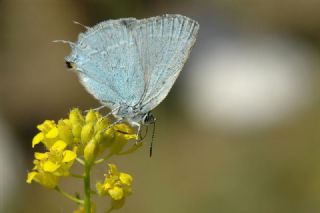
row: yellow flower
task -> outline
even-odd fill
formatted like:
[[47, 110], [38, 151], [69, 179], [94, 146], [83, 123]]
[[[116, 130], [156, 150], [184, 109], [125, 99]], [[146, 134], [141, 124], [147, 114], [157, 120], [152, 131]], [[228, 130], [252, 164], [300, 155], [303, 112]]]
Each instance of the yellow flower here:
[[104, 195], [109, 195], [113, 200], [118, 201], [123, 199], [132, 193], [131, 184], [132, 186], [132, 180], [133, 180], [131, 175], [125, 173], [119, 172], [115, 164], [108, 164], [109, 169], [105, 179], [103, 183], [99, 182], [96, 185], [97, 190], [99, 195], [103, 196]]
[[27, 183], [32, 183], [30, 182], [35, 181], [44, 186], [48, 188], [54, 188], [57, 186], [60, 176], [69, 176], [69, 171], [73, 163], [77, 156], [75, 152], [70, 150], [65, 150], [67, 145], [63, 140], [58, 140], [53, 144], [48, 152], [43, 153], [35, 152], [35, 156], [34, 165], [35, 165], [32, 171], [28, 173]]
[[32, 147], [33, 147], [41, 142], [45, 145], [47, 149], [49, 149], [57, 139], [59, 133], [56, 125], [54, 121], [48, 120], [46, 120], [41, 124], [36, 127], [41, 131], [41, 132], [36, 135], [33, 139], [32, 143]]
[[58, 183], [59, 179], [59, 177], [54, 175], [50, 173], [42, 172], [44, 171], [38, 171], [40, 172], [33, 171], [28, 173], [28, 177], [26, 182], [30, 184], [33, 181], [37, 182], [43, 186], [47, 188], [52, 189], [56, 187]]

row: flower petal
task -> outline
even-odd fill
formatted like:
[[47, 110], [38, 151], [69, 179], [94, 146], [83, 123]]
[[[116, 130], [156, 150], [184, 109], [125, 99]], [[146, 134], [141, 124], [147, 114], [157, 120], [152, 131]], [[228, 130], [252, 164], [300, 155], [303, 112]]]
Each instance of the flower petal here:
[[40, 132], [35, 136], [34, 137], [32, 141], [32, 148], [34, 148], [34, 146], [40, 143], [44, 138], [44, 133]]
[[51, 129], [50, 130], [45, 136], [46, 138], [50, 138], [50, 139], [54, 138], [58, 136], [58, 129], [55, 127], [54, 127]]
[[63, 152], [63, 158], [62, 162], [66, 162], [65, 163], [73, 161], [77, 156], [75, 152], [68, 150], [67, 150]]
[[116, 200], [120, 200], [124, 197], [124, 193], [122, 188], [116, 186], [108, 190], [108, 192], [112, 199]]
[[121, 183], [129, 186], [132, 184], [132, 180], [133, 180], [131, 175], [124, 173], [120, 173], [119, 180], [120, 178]]
[[51, 173], [57, 170], [57, 169], [61, 166], [50, 161], [46, 161], [43, 166], [43, 170], [46, 172], [50, 172]]
[[116, 175], [117, 176], [119, 174], [117, 166], [114, 164], [108, 164], [109, 170], [108, 168], [108, 173], [112, 175]]
[[29, 172], [28, 175], [26, 182], [29, 184], [31, 184], [35, 177], [38, 173], [34, 171], [33, 172]]
[[45, 153], [35, 152], [34, 157], [35, 155], [35, 159], [40, 160], [44, 160], [48, 158], [48, 153]]
[[67, 144], [63, 141], [61, 140], [57, 140], [59, 141], [56, 141], [50, 149], [50, 151], [57, 151], [61, 152], [62, 151], [66, 148]]

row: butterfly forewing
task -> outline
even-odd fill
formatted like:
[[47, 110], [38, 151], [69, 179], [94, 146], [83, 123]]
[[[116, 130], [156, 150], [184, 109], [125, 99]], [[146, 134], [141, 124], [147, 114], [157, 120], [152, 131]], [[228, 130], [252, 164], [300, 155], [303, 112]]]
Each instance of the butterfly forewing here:
[[103, 22], [91, 28], [86, 32], [81, 34], [75, 48], [73, 48], [71, 55], [65, 58], [67, 60], [75, 63], [77, 68], [80, 72], [80, 79], [89, 92], [93, 94], [98, 99], [103, 102], [110, 102], [118, 105], [125, 103], [128, 105], [134, 105], [139, 101], [144, 89], [144, 85], [143, 74], [138, 54], [135, 43], [129, 28], [128, 29], [128, 24], [136, 21], [135, 19], [127, 19], [112, 20]]

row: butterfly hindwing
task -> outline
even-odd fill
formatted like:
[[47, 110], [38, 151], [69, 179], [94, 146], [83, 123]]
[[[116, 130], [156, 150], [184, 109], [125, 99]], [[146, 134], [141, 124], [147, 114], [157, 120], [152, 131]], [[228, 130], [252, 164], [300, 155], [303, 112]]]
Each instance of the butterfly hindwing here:
[[137, 47], [142, 61], [141, 63], [145, 73], [146, 83], [146, 90], [141, 103], [144, 112], [150, 111], [158, 105], [167, 95], [183, 67], [184, 64], [188, 57], [195, 40], [199, 27], [198, 23], [184, 16], [178, 15], [166, 15], [159, 17], [155, 17], [143, 20], [135, 27], [134, 36], [137, 41]]

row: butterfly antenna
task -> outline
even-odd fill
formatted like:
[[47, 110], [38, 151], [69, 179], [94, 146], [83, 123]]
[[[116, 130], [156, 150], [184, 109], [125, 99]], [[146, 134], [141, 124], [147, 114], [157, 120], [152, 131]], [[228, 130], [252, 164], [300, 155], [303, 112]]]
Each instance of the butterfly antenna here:
[[73, 21], [73, 23], [81, 26], [88, 30], [90, 27], [84, 25], [76, 21]]
[[58, 43], [62, 43], [67, 44], [71, 47], [74, 47], [75, 45], [75, 43], [69, 41], [63, 40], [54, 40], [51, 42]]
[[149, 157], [151, 158], [152, 157], [153, 149], [153, 144], [155, 137], [156, 122], [154, 122], [153, 125], [153, 129], [151, 141], [149, 151]]

